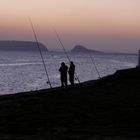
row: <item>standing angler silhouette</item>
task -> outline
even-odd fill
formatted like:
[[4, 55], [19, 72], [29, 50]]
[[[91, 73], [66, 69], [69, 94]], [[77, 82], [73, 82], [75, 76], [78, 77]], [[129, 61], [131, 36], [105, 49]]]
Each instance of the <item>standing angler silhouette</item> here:
[[62, 61], [61, 66], [59, 69], [60, 74], [61, 86], [64, 87], [62, 86], [67, 86], [67, 75], [68, 69], [67, 65], [63, 62]]
[[69, 76], [69, 80], [72, 87], [74, 84], [74, 80], [75, 66], [74, 64], [71, 60], [70, 65], [68, 72]]

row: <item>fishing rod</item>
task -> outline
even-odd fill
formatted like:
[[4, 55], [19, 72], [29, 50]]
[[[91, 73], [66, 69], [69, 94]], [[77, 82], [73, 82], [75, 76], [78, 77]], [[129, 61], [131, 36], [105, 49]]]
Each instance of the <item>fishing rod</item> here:
[[[67, 58], [70, 63], [71, 61], [64, 46], [60, 37], [58, 33], [54, 27], [53, 29], [59, 42]], [[76, 78], [78, 81], [79, 84], [80, 82], [80, 81], [76, 72], [75, 73]]]
[[92, 63], [94, 66], [97, 73], [99, 77], [100, 80], [101, 78], [101, 76], [98, 70], [97, 65], [96, 66], [94, 55], [93, 57], [87, 49], [88, 54], [91, 59]]
[[31, 26], [33, 33], [34, 36], [36, 41], [39, 52], [43, 63], [44, 68], [48, 81], [45, 83], [49, 84], [50, 88], [52, 88], [52, 87], [48, 73], [46, 66], [45, 61], [43, 57], [42, 50], [41, 52], [40, 44], [39, 44], [37, 36], [32, 22], [30, 18], [29, 17], [29, 22]]

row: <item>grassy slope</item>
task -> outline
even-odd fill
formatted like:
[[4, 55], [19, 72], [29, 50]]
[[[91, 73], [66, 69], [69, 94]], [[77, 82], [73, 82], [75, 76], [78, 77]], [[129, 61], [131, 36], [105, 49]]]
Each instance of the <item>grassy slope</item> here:
[[96, 135], [123, 136], [140, 136], [140, 85], [139, 87], [140, 80], [140, 69], [129, 69], [131, 70], [121, 71], [116, 73], [115, 75], [109, 76], [97, 81], [93, 81], [78, 85], [72, 88], [71, 87], [65, 88], [58, 88], [51, 90], [45, 90], [28, 93], [14, 95], [4, 96], [0, 96], [0, 134], [3, 135], [7, 134], [12, 135], [41, 135], [45, 135], [47, 138], [52, 136], [57, 138], [64, 137], [71, 138], [71, 136], [83, 136], [87, 137]]

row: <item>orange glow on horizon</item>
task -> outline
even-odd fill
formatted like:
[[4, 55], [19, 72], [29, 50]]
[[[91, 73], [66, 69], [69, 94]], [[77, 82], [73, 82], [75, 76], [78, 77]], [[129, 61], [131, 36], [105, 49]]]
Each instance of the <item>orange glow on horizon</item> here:
[[32, 36], [30, 27], [27, 16], [31, 17], [32, 20], [36, 29], [39, 34], [47, 34], [48, 29], [50, 31], [52, 26], [55, 26], [56, 29], [62, 33], [68, 33], [71, 35], [79, 36], [81, 35], [97, 37], [102, 36], [119, 36], [131, 38], [140, 38], [140, 0], [23, 0], [0, 0], [0, 21], [1, 19], [0, 26], [1, 32], [0, 37], [6, 39], [6, 33], [8, 37], [10, 34], [18, 38], [20, 33], [21, 37]]

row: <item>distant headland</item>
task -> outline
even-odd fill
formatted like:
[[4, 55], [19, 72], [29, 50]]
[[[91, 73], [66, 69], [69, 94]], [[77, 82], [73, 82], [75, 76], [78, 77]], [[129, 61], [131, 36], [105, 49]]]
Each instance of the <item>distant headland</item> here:
[[[32, 41], [0, 41], [0, 50], [3, 51], [38, 51], [37, 43]], [[45, 45], [39, 42], [40, 49], [43, 51], [48, 51], [48, 50]]]
[[73, 53], [81, 52], [80, 53], [82, 52], [85, 53], [87, 52], [96, 53], [103, 53], [103, 52], [95, 50], [89, 49], [88, 50], [85, 46], [81, 45], [77, 45], [70, 51]]

